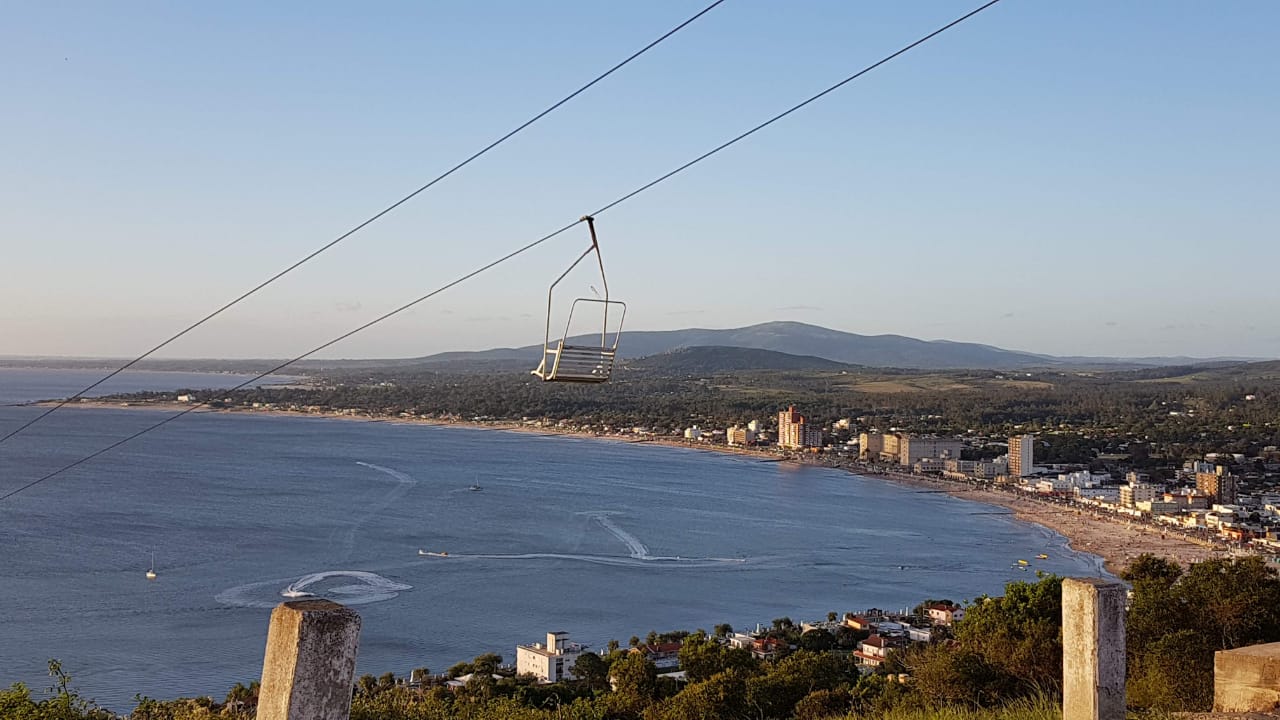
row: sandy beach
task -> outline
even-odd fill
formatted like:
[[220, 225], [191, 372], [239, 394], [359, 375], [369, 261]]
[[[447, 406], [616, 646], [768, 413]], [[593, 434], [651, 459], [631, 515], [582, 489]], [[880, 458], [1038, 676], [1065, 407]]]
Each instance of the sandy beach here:
[[899, 484], [946, 493], [950, 495], [1008, 509], [1017, 519], [1047, 527], [1066, 537], [1073, 549], [1102, 557], [1106, 570], [1116, 575], [1133, 559], [1142, 554], [1151, 554], [1167, 558], [1185, 566], [1192, 563], [1223, 556], [1226, 551], [1209, 545], [1204, 545], [1175, 533], [1162, 533], [1160, 529], [1137, 523], [1130, 523], [1095, 515], [1087, 511], [1019, 496], [1014, 494], [964, 486], [954, 482], [909, 476], [856, 473], [865, 477], [874, 477]]
[[[413, 425], [453, 426], [548, 435], [588, 437], [619, 442], [641, 443], [753, 457], [764, 461], [789, 462], [826, 467], [919, 489], [945, 493], [961, 498], [1008, 509], [1017, 519], [1046, 527], [1066, 537], [1073, 549], [1102, 557], [1107, 571], [1117, 575], [1134, 557], [1148, 553], [1173, 560], [1184, 566], [1224, 555], [1224, 549], [1200, 543], [1181, 535], [1145, 525], [1095, 515], [1086, 511], [1003, 492], [977, 488], [961, 483], [912, 475], [875, 473], [836, 465], [816, 459], [784, 457], [769, 449], [742, 448], [670, 438], [638, 438], [622, 435], [587, 433], [562, 428], [538, 426], [506, 421], [481, 422], [405, 417], [379, 417], [335, 411], [307, 412], [262, 408], [209, 408], [171, 401], [136, 403], [84, 400], [66, 407], [110, 408], [215, 413], [249, 412], [284, 417], [309, 417]], [[47, 407], [55, 403], [38, 403]]]

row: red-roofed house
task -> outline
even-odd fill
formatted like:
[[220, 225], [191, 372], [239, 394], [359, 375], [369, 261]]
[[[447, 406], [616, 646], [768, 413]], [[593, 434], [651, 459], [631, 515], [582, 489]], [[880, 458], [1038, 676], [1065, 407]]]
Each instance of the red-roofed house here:
[[885, 659], [889, 650], [896, 645], [888, 639], [878, 635], [873, 635], [863, 641], [859, 642], [853, 654], [857, 659], [857, 664], [869, 667], [878, 667]]
[[669, 642], [665, 643], [647, 644], [636, 648], [632, 648], [630, 652], [643, 654], [659, 671], [673, 669], [679, 667], [679, 652], [682, 647], [682, 642]]
[[846, 615], [843, 619], [843, 625], [854, 630], [870, 630], [873, 623], [865, 617], [860, 615]]
[[777, 658], [780, 653], [784, 652], [788, 649], [788, 645], [783, 641], [776, 638], [767, 637], [757, 639], [752, 642], [751, 651], [754, 658], [761, 660], [772, 660]]
[[956, 622], [960, 621], [964, 615], [964, 609], [957, 605], [942, 603], [928, 605], [926, 609], [929, 619], [937, 625], [950, 626]]

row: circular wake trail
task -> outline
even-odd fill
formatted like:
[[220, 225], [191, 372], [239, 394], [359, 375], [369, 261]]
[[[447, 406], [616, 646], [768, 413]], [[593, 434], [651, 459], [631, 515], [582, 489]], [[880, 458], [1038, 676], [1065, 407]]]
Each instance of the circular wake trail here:
[[[225, 590], [215, 596], [215, 600], [223, 604], [238, 607], [272, 609], [284, 598], [322, 597], [332, 599], [346, 605], [359, 605], [394, 599], [400, 592], [412, 589], [411, 585], [401, 583], [371, 572], [346, 570], [333, 570], [309, 574], [297, 579], [282, 578], [246, 584]], [[312, 592], [306, 589], [331, 578], [347, 578], [357, 581], [350, 584], [329, 587]]]

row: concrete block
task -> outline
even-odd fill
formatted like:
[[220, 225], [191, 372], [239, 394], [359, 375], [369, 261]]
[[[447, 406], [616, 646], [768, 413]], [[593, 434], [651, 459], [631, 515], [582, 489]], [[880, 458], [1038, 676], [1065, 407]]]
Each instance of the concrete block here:
[[1214, 662], [1214, 712], [1269, 712], [1280, 708], [1280, 642], [1249, 646], [1215, 653]]
[[1063, 720], [1124, 720], [1126, 709], [1125, 680], [1126, 675], [1125, 620], [1126, 589], [1122, 583], [1094, 578], [1064, 579], [1062, 587], [1063, 635]]
[[349, 720], [361, 619], [355, 611], [328, 600], [303, 600], [281, 603], [272, 612], [263, 669], [257, 714], [257, 720]]

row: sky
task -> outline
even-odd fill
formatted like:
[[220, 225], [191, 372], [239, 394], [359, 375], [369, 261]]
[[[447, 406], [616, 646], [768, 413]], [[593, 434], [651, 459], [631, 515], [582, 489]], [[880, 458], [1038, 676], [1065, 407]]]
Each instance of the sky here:
[[[1279, 55], [1274, 52], [1280, 2], [1005, 1], [721, 154], [597, 217], [611, 295], [628, 302], [627, 328], [736, 327], [774, 320], [801, 321], [851, 332], [968, 341], [1059, 355], [1279, 357], [1280, 179]], [[52, 1], [6, 5], [0, 35], [0, 355], [138, 355], [436, 176], [699, 10], [710, 0], [641, 2], [105, 3]], [[977, 6], [959, 1], [728, 0], [686, 29], [467, 168], [159, 353], [158, 357], [283, 357], [297, 355], [597, 209]], [[587, 245], [586, 227], [580, 227], [325, 351], [321, 357], [399, 357], [537, 343], [545, 331], [547, 286]], [[565, 293], [590, 296], [600, 280], [585, 267], [566, 280]]]

